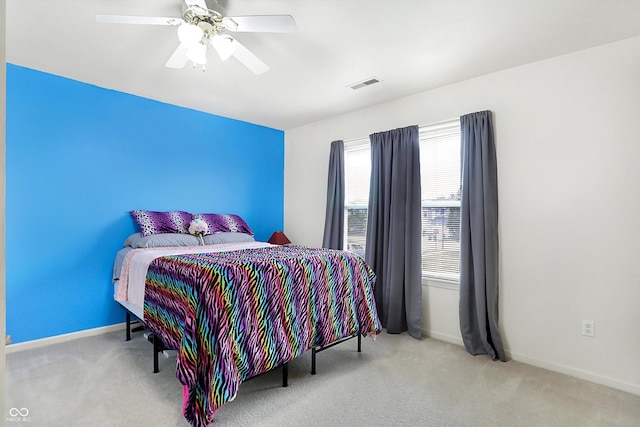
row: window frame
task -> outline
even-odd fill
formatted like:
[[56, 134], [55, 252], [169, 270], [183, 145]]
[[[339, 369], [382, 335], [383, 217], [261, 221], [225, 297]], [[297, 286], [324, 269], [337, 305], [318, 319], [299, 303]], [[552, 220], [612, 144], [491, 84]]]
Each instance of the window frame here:
[[[421, 152], [423, 148], [423, 144], [426, 144], [428, 139], [441, 138], [458, 134], [461, 138], [460, 120], [458, 118], [431, 125], [420, 127], [419, 132], [419, 139]], [[423, 284], [428, 284], [440, 287], [458, 289], [460, 280], [460, 274], [429, 272], [422, 269], [422, 274]], [[421, 216], [423, 208], [447, 208], [454, 207], [461, 208], [461, 200], [456, 200], [448, 199], [446, 200], [421, 200]], [[460, 259], [458, 249], [458, 263]], [[421, 248], [421, 254], [423, 253]]]
[[[345, 202], [343, 216], [344, 214], [344, 222], [343, 239], [345, 246], [345, 250], [349, 250], [348, 233], [349, 226], [348, 219], [348, 209], [367, 209], [368, 213], [368, 197], [367, 200], [367, 204], [358, 203], [352, 204], [347, 203], [347, 193], [346, 186], [347, 174], [345, 168]], [[371, 148], [370, 145], [370, 141], [368, 137], [364, 137], [345, 142], [344, 146], [345, 154], [345, 162], [346, 160], [347, 151], [367, 150], [370, 152]], [[365, 230], [365, 238], [366, 236], [366, 228]]]
[[[460, 120], [458, 118], [431, 125], [421, 126], [419, 130], [419, 140], [421, 148], [427, 139], [445, 135], [453, 129], [458, 129], [455, 133], [460, 134]], [[458, 274], [429, 272], [422, 270], [422, 285], [458, 290], [461, 276]], [[454, 207], [461, 208], [461, 200], [421, 200], [421, 217], [423, 208], [436, 208], [441, 207], [445, 208]], [[368, 204], [348, 204], [346, 198], [346, 178], [347, 174], [345, 169], [345, 182], [344, 239], [346, 249], [349, 245], [348, 236], [348, 209], [368, 209]], [[369, 137], [355, 139], [347, 142], [344, 144], [345, 155], [347, 151], [366, 150], [371, 150]], [[421, 262], [423, 252], [421, 244]], [[421, 238], [423, 232], [421, 226]]]

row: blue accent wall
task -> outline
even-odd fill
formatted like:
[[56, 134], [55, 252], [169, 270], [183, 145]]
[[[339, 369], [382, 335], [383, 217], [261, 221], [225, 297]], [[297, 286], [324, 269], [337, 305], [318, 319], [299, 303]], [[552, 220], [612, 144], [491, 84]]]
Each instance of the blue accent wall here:
[[284, 151], [284, 132], [278, 130], [191, 110], [105, 89], [14, 65], [7, 64], [6, 181], [6, 299], [7, 331], [16, 343], [124, 322], [124, 312], [114, 300], [111, 279], [114, 256], [128, 236], [136, 230], [128, 212], [133, 209], [163, 210], [184, 210], [196, 213], [234, 213], [243, 217], [254, 231], [257, 240], [267, 240], [272, 232], [283, 227]]

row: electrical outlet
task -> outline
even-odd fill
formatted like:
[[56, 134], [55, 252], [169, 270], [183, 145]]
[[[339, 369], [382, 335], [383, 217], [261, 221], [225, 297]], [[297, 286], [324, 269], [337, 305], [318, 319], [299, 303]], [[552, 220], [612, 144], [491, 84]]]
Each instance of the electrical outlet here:
[[582, 335], [585, 336], [591, 337], [595, 337], [595, 322], [591, 320], [582, 320]]

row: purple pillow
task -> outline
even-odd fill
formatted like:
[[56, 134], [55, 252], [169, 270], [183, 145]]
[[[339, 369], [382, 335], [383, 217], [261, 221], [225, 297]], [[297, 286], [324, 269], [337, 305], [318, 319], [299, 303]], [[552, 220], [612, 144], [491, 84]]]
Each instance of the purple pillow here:
[[130, 214], [139, 227], [142, 237], [154, 234], [171, 233], [188, 233], [188, 228], [193, 216], [189, 212], [179, 211], [159, 212], [143, 210], [132, 210]]
[[200, 219], [206, 222], [208, 226], [208, 234], [212, 234], [220, 232], [235, 232], [248, 234], [254, 236], [253, 232], [247, 224], [240, 216], [233, 214], [194, 214], [192, 219]]

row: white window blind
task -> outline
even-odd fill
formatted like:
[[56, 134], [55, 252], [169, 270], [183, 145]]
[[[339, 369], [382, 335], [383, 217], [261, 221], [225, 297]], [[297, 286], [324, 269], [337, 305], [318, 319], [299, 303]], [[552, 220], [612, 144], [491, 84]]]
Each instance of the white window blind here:
[[[460, 125], [457, 119], [445, 123], [419, 128], [422, 201], [422, 266], [423, 276], [444, 280], [459, 281], [460, 198], [461, 194], [460, 171]], [[368, 137], [345, 145], [345, 181], [346, 249], [364, 256], [371, 166], [371, 154]]]
[[368, 138], [349, 143], [345, 148], [345, 192], [346, 236], [345, 241], [347, 250], [354, 252], [364, 257], [365, 242], [371, 167], [371, 152]]
[[461, 192], [460, 169], [460, 130], [459, 119], [449, 122], [420, 129], [420, 149], [422, 204], [422, 265], [423, 275], [440, 279], [457, 281], [459, 277], [460, 201]]

